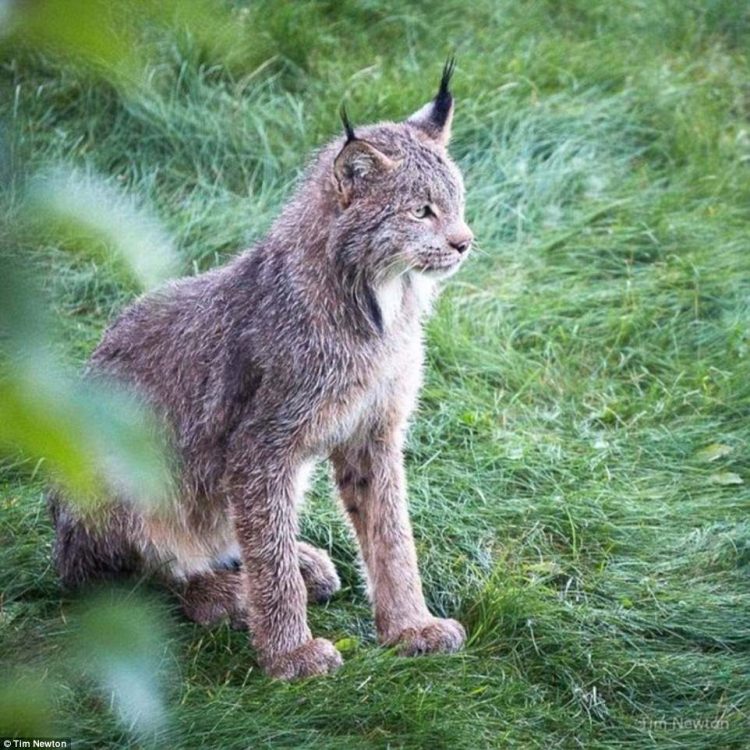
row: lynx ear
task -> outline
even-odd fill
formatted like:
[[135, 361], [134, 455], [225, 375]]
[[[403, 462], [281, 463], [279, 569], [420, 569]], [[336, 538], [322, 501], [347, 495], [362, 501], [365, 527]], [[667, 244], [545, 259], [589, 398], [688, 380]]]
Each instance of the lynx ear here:
[[455, 69], [455, 60], [452, 56], [445, 63], [438, 93], [434, 99], [412, 115], [407, 121], [422, 131], [431, 139], [443, 146], [448, 144], [451, 133], [451, 126], [454, 108], [454, 99], [449, 90], [450, 81]]
[[378, 175], [391, 171], [398, 165], [398, 161], [391, 159], [368, 142], [357, 138], [347, 116], [345, 109], [342, 106], [341, 115], [346, 135], [346, 142], [334, 161], [334, 175], [338, 194], [342, 204], [345, 208], [350, 202], [357, 185]]

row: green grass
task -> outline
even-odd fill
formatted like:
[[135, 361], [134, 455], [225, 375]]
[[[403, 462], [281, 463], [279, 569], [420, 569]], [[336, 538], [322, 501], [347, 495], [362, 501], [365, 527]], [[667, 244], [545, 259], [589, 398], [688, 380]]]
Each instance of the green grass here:
[[[744, 748], [750, 725], [750, 464], [750, 239], [750, 9], [736, 0], [465, 2], [447, 1], [346, 3], [263, 4], [248, 35], [264, 41], [232, 74], [206, 61], [190, 42], [165, 39], [151, 68], [153, 89], [137, 101], [40, 60], [6, 58], [0, 73], [0, 113], [14, 162], [30, 170], [61, 159], [98, 171], [154, 211], [174, 235], [186, 272], [210, 268], [264, 234], [313, 148], [338, 132], [337, 109], [344, 98], [355, 122], [406, 116], [431, 96], [446, 53], [457, 53], [454, 153], [466, 176], [468, 217], [480, 246], [461, 274], [449, 284], [428, 327], [429, 363], [422, 403], [407, 445], [411, 506], [427, 596], [434, 610], [463, 620], [471, 637], [463, 654], [406, 661], [376, 646], [353, 547], [322, 472], [304, 514], [304, 536], [331, 549], [345, 589], [330, 605], [309, 610], [314, 631], [335, 641], [352, 636], [342, 670], [330, 678], [289, 685], [265, 680], [243, 635], [223, 626], [208, 631], [181, 620], [173, 603], [157, 596], [157, 607], [171, 625], [155, 669], [163, 674], [172, 717], [157, 743], [170, 748], [308, 747], [313, 748]], [[33, 465], [7, 465], [0, 488], [0, 666], [42, 681], [55, 730], [89, 748], [138, 745], [63, 656], [69, 648], [72, 603], [60, 595], [50, 563], [51, 532]], [[82, 364], [108, 320], [133, 295], [107, 264], [69, 254], [51, 239], [42, 247], [19, 240], [17, 249], [37, 264], [60, 323], [60, 355]]]

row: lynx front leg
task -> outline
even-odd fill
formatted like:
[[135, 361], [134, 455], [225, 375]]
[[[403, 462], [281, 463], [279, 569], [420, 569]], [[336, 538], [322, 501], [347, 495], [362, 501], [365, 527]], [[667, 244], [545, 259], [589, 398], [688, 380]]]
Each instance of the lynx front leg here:
[[298, 556], [296, 502], [298, 472], [296, 468], [277, 466], [270, 462], [261, 462], [255, 453], [252, 465], [263, 468], [248, 476], [236, 477], [228, 485], [234, 509], [237, 533], [241, 551], [248, 623], [261, 665], [270, 676], [289, 679], [327, 673], [341, 665], [341, 657], [331, 643], [324, 639], [313, 639], [306, 621], [307, 594]]
[[425, 605], [405, 496], [405, 481], [401, 448], [398, 439], [389, 440], [373, 439], [361, 447], [338, 451], [332, 456], [337, 484], [347, 514], [356, 532], [367, 571], [370, 596], [374, 606], [376, 627], [380, 641], [386, 645], [399, 644], [401, 652], [406, 655], [434, 652], [451, 652], [460, 648], [465, 639], [465, 631], [458, 621], [433, 617]]

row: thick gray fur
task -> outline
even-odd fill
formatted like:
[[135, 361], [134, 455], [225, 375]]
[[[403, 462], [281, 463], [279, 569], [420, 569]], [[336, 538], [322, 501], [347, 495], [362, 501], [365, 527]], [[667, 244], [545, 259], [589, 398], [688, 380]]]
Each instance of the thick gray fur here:
[[329, 672], [342, 662], [330, 642], [312, 636], [306, 622], [306, 599], [326, 600], [340, 587], [328, 554], [298, 541], [297, 511], [308, 470], [317, 460], [330, 459], [344, 509], [359, 541], [379, 638], [409, 654], [457, 649], [464, 640], [463, 627], [453, 620], [434, 618], [425, 606], [407, 510], [402, 451], [404, 432], [422, 381], [422, 325], [440, 279], [451, 275], [464, 260], [473, 236], [463, 219], [464, 196], [461, 176], [446, 151], [454, 105], [444, 77], [439, 96], [405, 122], [353, 128], [320, 150], [266, 238], [223, 267], [173, 283], [132, 303], [108, 328], [90, 360], [87, 376], [111, 379], [135, 388], [168, 424], [178, 462], [170, 510], [147, 512], [117, 496], [95, 522], [57, 494], [51, 501], [57, 533], [55, 560], [63, 582], [70, 586], [134, 571], [157, 571], [179, 592], [187, 615], [206, 624], [226, 615], [249, 627], [260, 662], [270, 675], [289, 678]]

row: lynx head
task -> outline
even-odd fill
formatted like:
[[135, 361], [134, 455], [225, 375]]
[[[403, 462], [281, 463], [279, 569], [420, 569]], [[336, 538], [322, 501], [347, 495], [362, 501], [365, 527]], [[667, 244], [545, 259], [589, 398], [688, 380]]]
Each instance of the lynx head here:
[[402, 123], [385, 123], [354, 129], [342, 109], [345, 132], [344, 142], [337, 142], [331, 177], [336, 202], [340, 235], [352, 261], [363, 267], [376, 278], [383, 279], [414, 271], [433, 277], [447, 276], [456, 271], [466, 256], [474, 236], [464, 220], [464, 192], [461, 174], [446, 152], [455, 102], [448, 88], [455, 64], [450, 60], [445, 67], [438, 92], [435, 98]]

